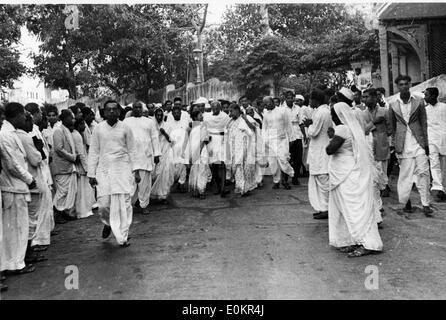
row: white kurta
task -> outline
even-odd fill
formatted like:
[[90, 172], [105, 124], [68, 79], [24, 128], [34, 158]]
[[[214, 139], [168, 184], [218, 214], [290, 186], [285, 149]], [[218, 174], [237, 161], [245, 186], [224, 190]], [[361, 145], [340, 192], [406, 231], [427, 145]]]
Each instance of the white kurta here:
[[432, 190], [446, 191], [446, 104], [438, 102], [434, 106], [429, 104], [426, 107], [428, 131], [429, 147], [429, 153], [430, 165], [432, 176]]
[[203, 121], [206, 127], [211, 138], [211, 140], [207, 146], [210, 154], [209, 157], [209, 164], [217, 163], [225, 162], [225, 136], [227, 133], [226, 128], [231, 118], [225, 113], [221, 111], [218, 115], [211, 115], [205, 118], [207, 119]]
[[29, 224], [28, 219], [28, 203], [31, 199], [27, 185], [31, 183], [33, 179], [32, 175], [26, 170], [26, 152], [18, 136], [14, 127], [5, 119], [0, 132], [0, 157], [2, 166], [2, 170], [0, 174], [0, 188], [2, 192], [3, 203], [2, 222], [3, 241], [0, 250], [0, 271], [7, 270], [16, 270], [24, 268], [25, 264], [24, 260], [28, 241]]
[[186, 166], [185, 166], [188, 162], [185, 156], [185, 149], [187, 144], [189, 133], [189, 123], [182, 118], [178, 121], [172, 119], [171, 121], [167, 121], [164, 127], [166, 132], [170, 136], [173, 153], [173, 159], [175, 166], [175, 181], [178, 181], [179, 184], [184, 184], [186, 181]]
[[308, 155], [309, 173], [310, 173], [308, 186], [309, 200], [312, 207], [319, 212], [324, 212], [328, 211], [329, 191], [329, 186], [328, 167], [329, 157], [325, 150], [330, 140], [327, 133], [328, 128], [332, 127], [331, 117], [329, 107], [326, 105], [320, 105], [314, 112], [312, 116], [313, 123], [308, 127], [309, 147]]
[[96, 178], [98, 183], [97, 188], [99, 210], [103, 223], [109, 224], [116, 239], [119, 244], [123, 244], [127, 241], [128, 233], [132, 218], [131, 196], [134, 188], [134, 178], [132, 173], [136, 168], [136, 154], [135, 143], [132, 132], [128, 126], [119, 121], [114, 126], [110, 126], [107, 121], [100, 122], [93, 132], [88, 160], [88, 177]]
[[273, 176], [274, 183], [280, 182], [281, 172], [283, 172], [289, 176], [294, 177], [294, 171], [289, 162], [290, 155], [289, 152], [289, 144], [292, 130], [291, 126], [291, 122], [289, 119], [289, 114], [285, 108], [276, 107], [272, 110], [267, 110], [264, 115], [263, 124], [262, 128], [264, 137], [265, 147], [265, 151]]
[[145, 117], [133, 117], [133, 116], [126, 119], [122, 122], [131, 129], [135, 140], [136, 154], [136, 160], [135, 167], [142, 172], [140, 172], [141, 180], [138, 185], [135, 184], [135, 191], [132, 202], [136, 202], [136, 199], [139, 199], [140, 205], [141, 208], [145, 208], [149, 205], [152, 182], [151, 174], [155, 167], [154, 157], [160, 156], [160, 152], [158, 134], [154, 121]]

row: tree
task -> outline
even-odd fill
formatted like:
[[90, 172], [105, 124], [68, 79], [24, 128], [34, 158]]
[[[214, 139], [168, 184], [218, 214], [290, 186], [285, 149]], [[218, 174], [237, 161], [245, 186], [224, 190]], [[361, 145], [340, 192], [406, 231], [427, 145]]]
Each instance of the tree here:
[[[244, 77], [236, 77], [239, 83], [253, 90], [255, 86], [261, 86], [256, 89], [262, 91], [261, 77], [274, 77], [274, 83], [287, 80], [289, 74], [295, 74], [298, 79], [307, 77], [307, 83], [312, 83], [323, 74], [331, 74], [332, 82], [337, 85], [345, 78], [346, 71], [350, 69], [350, 62], [357, 60], [369, 60], [376, 64], [379, 56], [379, 49], [377, 35], [373, 32], [366, 30], [363, 17], [343, 4], [269, 4], [262, 10], [257, 4], [236, 6], [226, 13], [219, 35], [213, 37], [222, 39], [219, 44], [227, 47], [218, 50], [224, 54], [215, 57], [210, 64], [209, 71], [216, 75], [220, 74], [225, 78], [231, 78], [229, 63], [233, 66], [242, 66]], [[262, 42], [262, 30], [259, 26], [261, 21], [268, 21], [272, 31], [277, 40], [274, 47], [286, 50], [281, 55], [288, 56], [286, 68], [282, 71], [277, 68], [276, 57], [271, 60], [271, 47], [265, 46]], [[251, 78], [251, 74], [257, 74], [256, 78]], [[268, 69], [277, 71], [267, 73]], [[265, 8], [268, 12], [265, 19]]]
[[18, 42], [20, 38], [20, 28], [24, 21], [22, 17], [23, 11], [21, 7], [16, 5], [0, 5], [0, 87], [12, 87], [13, 81], [19, 78], [26, 70], [25, 66], [19, 61], [20, 54], [19, 53], [15, 46]]
[[65, 25], [65, 20], [68, 15], [64, 13], [65, 5], [31, 5], [27, 7], [27, 28], [42, 42], [39, 48], [40, 52], [33, 55], [35, 67], [32, 71], [34, 74], [44, 79], [45, 83], [55, 88], [60, 88], [68, 90], [70, 98], [76, 99], [78, 95], [78, 90], [77, 86], [81, 85], [86, 86], [96, 84], [96, 78], [92, 76], [94, 71], [91, 61], [100, 42], [98, 35], [91, 26], [93, 18], [93, 7], [86, 5], [79, 6], [82, 20], [79, 30], [68, 30]]
[[47, 5], [43, 6], [29, 6], [27, 23], [28, 28], [41, 39], [40, 53], [34, 56], [36, 67], [33, 71], [52, 86], [67, 89], [70, 93], [70, 97], [76, 98], [79, 92], [92, 94], [100, 86], [106, 86], [116, 94], [135, 93], [138, 98], [147, 98], [149, 88], [158, 89], [170, 83], [185, 79], [188, 72], [187, 61], [191, 60], [192, 53], [191, 49], [193, 25], [191, 21], [195, 14], [193, 10], [197, 5], [78, 5], [79, 13], [79, 30], [66, 30], [64, 23], [66, 16], [63, 12], [64, 7], [60, 5], [56, 6]]

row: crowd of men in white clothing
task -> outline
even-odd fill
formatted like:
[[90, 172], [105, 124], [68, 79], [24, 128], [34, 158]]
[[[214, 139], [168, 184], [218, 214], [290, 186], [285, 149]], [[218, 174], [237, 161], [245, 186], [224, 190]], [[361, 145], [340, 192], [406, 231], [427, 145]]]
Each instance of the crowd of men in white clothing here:
[[410, 196], [414, 183], [419, 191], [424, 215], [434, 218], [431, 193], [437, 201], [446, 201], [446, 105], [438, 101], [438, 88], [427, 88], [422, 96], [410, 93], [411, 79], [407, 76], [399, 76], [395, 82], [399, 92], [396, 99], [386, 102], [384, 89], [344, 87], [337, 91], [324, 87], [312, 89], [308, 98], [290, 91], [279, 98], [267, 96], [251, 101], [243, 95], [238, 101], [212, 100], [200, 97], [187, 107], [179, 97], [160, 105], [137, 101], [124, 108], [115, 100], [108, 100], [96, 112], [82, 102], [60, 111], [51, 105], [8, 103], [1, 108], [0, 153], [1, 164], [0, 185], [2, 204], [0, 218], [0, 289], [6, 291], [5, 276], [33, 272], [35, 263], [46, 260], [43, 253], [49, 247], [51, 237], [56, 235], [55, 225], [97, 214], [104, 225], [101, 236], [105, 239], [112, 234], [121, 247], [129, 246], [129, 232], [134, 212], [149, 214], [149, 205], [155, 202], [166, 203], [174, 185], [179, 192], [189, 192], [198, 199], [204, 199], [211, 188], [214, 194], [225, 198], [231, 191], [244, 197], [263, 186], [264, 175], [272, 175], [273, 189], [291, 189], [291, 185], [300, 185], [299, 177], [308, 177], [308, 192], [315, 219], [329, 219], [329, 244], [353, 258], [382, 251], [383, 246], [379, 233], [383, 210], [382, 197], [390, 196], [389, 176], [397, 161], [399, 165], [397, 193], [405, 215], [413, 212]]

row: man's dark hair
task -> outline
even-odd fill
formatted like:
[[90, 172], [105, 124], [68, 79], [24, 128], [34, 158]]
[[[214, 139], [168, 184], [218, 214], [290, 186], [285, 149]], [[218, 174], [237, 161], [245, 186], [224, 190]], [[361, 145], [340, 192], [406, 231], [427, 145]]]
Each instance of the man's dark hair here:
[[377, 93], [378, 93], [377, 89], [373, 88], [367, 88], [369, 89], [365, 89], [363, 92], [363, 93], [367, 93], [371, 96], [377, 97]]
[[104, 103], [104, 105], [103, 109], [105, 110], [105, 109], [107, 105], [108, 104], [112, 103], [116, 103], [120, 109], [121, 107], [120, 105], [116, 100], [110, 99], [108, 100]]
[[385, 88], [381, 87], [377, 87], [379, 88], [376, 88], [377, 92], [379, 92], [383, 94], [384, 96], [385, 94]]
[[245, 95], [244, 95], [239, 98], [239, 102], [243, 99], [248, 97]]
[[324, 92], [327, 97], [332, 97], [335, 93], [336, 92], [334, 88], [329, 87], [325, 89]]
[[311, 100], [315, 100], [319, 102], [320, 104], [324, 104], [325, 102], [325, 95], [324, 91], [321, 90], [316, 88], [317, 89], [313, 89], [310, 94], [310, 98]]
[[82, 112], [84, 118], [89, 115], [91, 114], [95, 115], [94, 114], [93, 110], [89, 107], [87, 106], [85, 106], [81, 108], [81, 112]]
[[45, 106], [46, 114], [50, 114], [48, 113], [53, 112], [57, 115], [59, 114], [58, 108], [54, 105], [50, 104], [46, 105]]
[[352, 85], [351, 88], [350, 88], [353, 93], [359, 91], [359, 89], [355, 86], [357, 85]]
[[84, 119], [80, 118], [82, 119], [79, 119], [75, 120], [74, 127], [77, 131], [83, 122], [84, 123], [85, 123]]
[[14, 118], [25, 111], [25, 110], [22, 104], [14, 102], [10, 102], [5, 105], [5, 110], [4, 114], [6, 119], [9, 119]]
[[64, 121], [68, 116], [73, 115], [73, 111], [72, 113], [71, 109], [62, 109], [59, 118], [62, 121]]
[[174, 104], [177, 100], [178, 101], [182, 102], [182, 99], [179, 97], [175, 97], [174, 100]]
[[198, 116], [198, 115], [202, 112], [198, 110], [194, 110], [191, 114], [191, 118], [192, 120], [196, 120]]
[[77, 104], [70, 106], [69, 108], [75, 115], [79, 112], [80, 108]]
[[24, 109], [33, 115], [37, 113], [41, 110], [38, 104], [36, 103], [29, 103], [25, 105]]
[[411, 77], [407, 75], [401, 75], [401, 74], [397, 76], [395, 80], [395, 84], [397, 84], [401, 81], [406, 81], [411, 82]]
[[86, 106], [86, 104], [82, 102], [78, 102], [74, 105], [76, 106], [80, 109], [81, 109]]
[[428, 91], [430, 94], [431, 95], [437, 98], [438, 98], [439, 94], [439, 89], [436, 87], [428, 87], [430, 88], [426, 88], [425, 91]]
[[230, 108], [232, 108], [236, 110], [240, 111], [240, 106], [236, 103], [231, 103], [229, 107]]

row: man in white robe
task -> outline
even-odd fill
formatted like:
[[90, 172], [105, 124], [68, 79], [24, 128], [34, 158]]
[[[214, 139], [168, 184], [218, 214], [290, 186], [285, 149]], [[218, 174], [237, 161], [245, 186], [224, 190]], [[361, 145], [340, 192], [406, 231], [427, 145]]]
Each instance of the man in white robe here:
[[25, 256], [27, 248], [29, 232], [28, 207], [28, 203], [31, 200], [29, 190], [36, 188], [36, 181], [31, 174], [27, 171], [26, 156], [26, 152], [16, 132], [17, 128], [24, 126], [25, 116], [25, 111], [23, 105], [16, 103], [8, 103], [5, 107], [5, 118], [0, 133], [0, 155], [2, 170], [0, 174], [0, 188], [2, 193], [3, 203], [2, 226], [3, 237], [2, 246], [0, 249], [0, 272], [7, 270], [15, 271], [21, 273], [33, 272], [36, 269], [31, 265], [25, 265]]
[[34, 250], [45, 250], [50, 243], [50, 236], [55, 224], [53, 211], [51, 190], [53, 183], [49, 165], [49, 161], [50, 151], [49, 146], [43, 135], [40, 131], [38, 126], [42, 120], [42, 111], [38, 105], [34, 103], [30, 103], [25, 106], [25, 109], [32, 115], [32, 130], [28, 134], [41, 156], [41, 161], [36, 167], [38, 175], [33, 174], [37, 181], [39, 191], [36, 196], [36, 193], [31, 192], [32, 201], [28, 207], [34, 209], [38, 212], [38, 223], [35, 236], [32, 240], [32, 246]]
[[265, 103], [267, 110], [264, 115], [262, 128], [264, 137], [266, 155], [273, 177], [274, 189], [280, 188], [280, 181], [287, 190], [291, 188], [288, 183], [288, 177], [294, 177], [294, 171], [289, 162], [290, 157], [289, 148], [289, 141], [291, 134], [291, 122], [289, 119], [288, 114], [285, 108], [277, 107], [274, 104], [272, 97], [265, 97], [263, 101]]
[[226, 128], [231, 118], [225, 113], [221, 111], [221, 105], [219, 101], [215, 101], [211, 104], [212, 114], [203, 121], [211, 138], [207, 146], [209, 153], [209, 163], [211, 168], [213, 179], [217, 187], [215, 194], [219, 194], [223, 197], [227, 194], [227, 190], [225, 190], [225, 179], [226, 175], [225, 166], [225, 136], [227, 132]]
[[171, 139], [172, 144], [172, 148], [174, 156], [175, 172], [174, 177], [175, 175], [174, 181], [178, 183], [178, 189], [182, 192], [186, 192], [186, 185], [185, 185], [187, 176], [186, 165], [188, 161], [185, 156], [185, 150], [186, 148], [190, 130], [190, 124], [187, 119], [184, 119], [181, 110], [178, 106], [174, 106], [172, 109], [173, 118], [165, 122], [165, 131]]
[[303, 134], [302, 130], [300, 126], [301, 120], [301, 106], [294, 104], [294, 94], [291, 90], [285, 93], [286, 99], [284, 105], [285, 110], [288, 112], [288, 118], [290, 121], [291, 130], [290, 133], [290, 143], [289, 147], [290, 155], [290, 164], [292, 165], [294, 172], [294, 176], [292, 180], [292, 185], [300, 185], [298, 178], [302, 165], [302, 160], [303, 146], [302, 142]]
[[132, 202], [134, 205], [138, 199], [139, 201], [139, 205], [142, 209], [144, 213], [148, 213], [148, 206], [150, 201], [150, 197], [152, 182], [152, 172], [159, 161], [160, 154], [159, 139], [157, 130], [155, 124], [152, 120], [142, 116], [143, 108], [141, 101], [138, 101], [133, 104], [133, 109], [132, 116], [127, 118], [123, 121], [131, 130], [135, 139], [136, 155], [136, 162], [134, 166], [139, 172], [141, 179], [140, 183], [135, 186], [135, 190], [132, 196]]
[[432, 185], [431, 190], [436, 197], [438, 201], [446, 201], [446, 195], [445, 193], [446, 189], [446, 104], [438, 102], [439, 90], [435, 87], [425, 89], [425, 100], [427, 104], [426, 108], [428, 132], [430, 165], [432, 177]]
[[[189, 123], [191, 122], [190, 114], [182, 109], [182, 100], [180, 97], [176, 97], [175, 99], [174, 97], [174, 102], [173, 106], [178, 107], [181, 109], [181, 117], [182, 121]], [[172, 111], [167, 114], [167, 122], [174, 120]]]
[[74, 113], [70, 110], [66, 109], [61, 112], [60, 118], [63, 124], [55, 130], [53, 136], [54, 145], [53, 164], [54, 183], [56, 190], [53, 200], [54, 207], [62, 216], [65, 220], [72, 220], [76, 219], [75, 208], [75, 201], [77, 189], [77, 176], [76, 163], [80, 161], [80, 156], [76, 153], [74, 140], [72, 136], [72, 132], [74, 129]]
[[309, 172], [308, 191], [310, 204], [317, 211], [313, 215], [313, 219], [328, 219], [329, 192], [329, 182], [328, 167], [329, 157], [325, 151], [326, 146], [328, 145], [330, 140], [327, 132], [329, 128], [333, 126], [331, 118], [329, 106], [325, 104], [326, 98], [324, 92], [318, 89], [314, 89], [311, 93], [310, 98], [310, 106], [314, 111], [311, 119], [306, 119], [303, 123], [308, 128], [309, 146], [308, 156]]
[[134, 183], [138, 184], [141, 180], [136, 164], [137, 160], [135, 142], [131, 129], [126, 125], [119, 121], [120, 107], [116, 101], [112, 100], [108, 100], [104, 105], [104, 113], [106, 121], [99, 123], [93, 132], [91, 142], [90, 151], [88, 157], [88, 176], [92, 187], [97, 187], [97, 192], [99, 211], [104, 227], [102, 234], [103, 238], [108, 238], [112, 231], [119, 246], [126, 247], [129, 245], [128, 239], [129, 229], [132, 221], [133, 211], [131, 203], [131, 193], [133, 195]]

